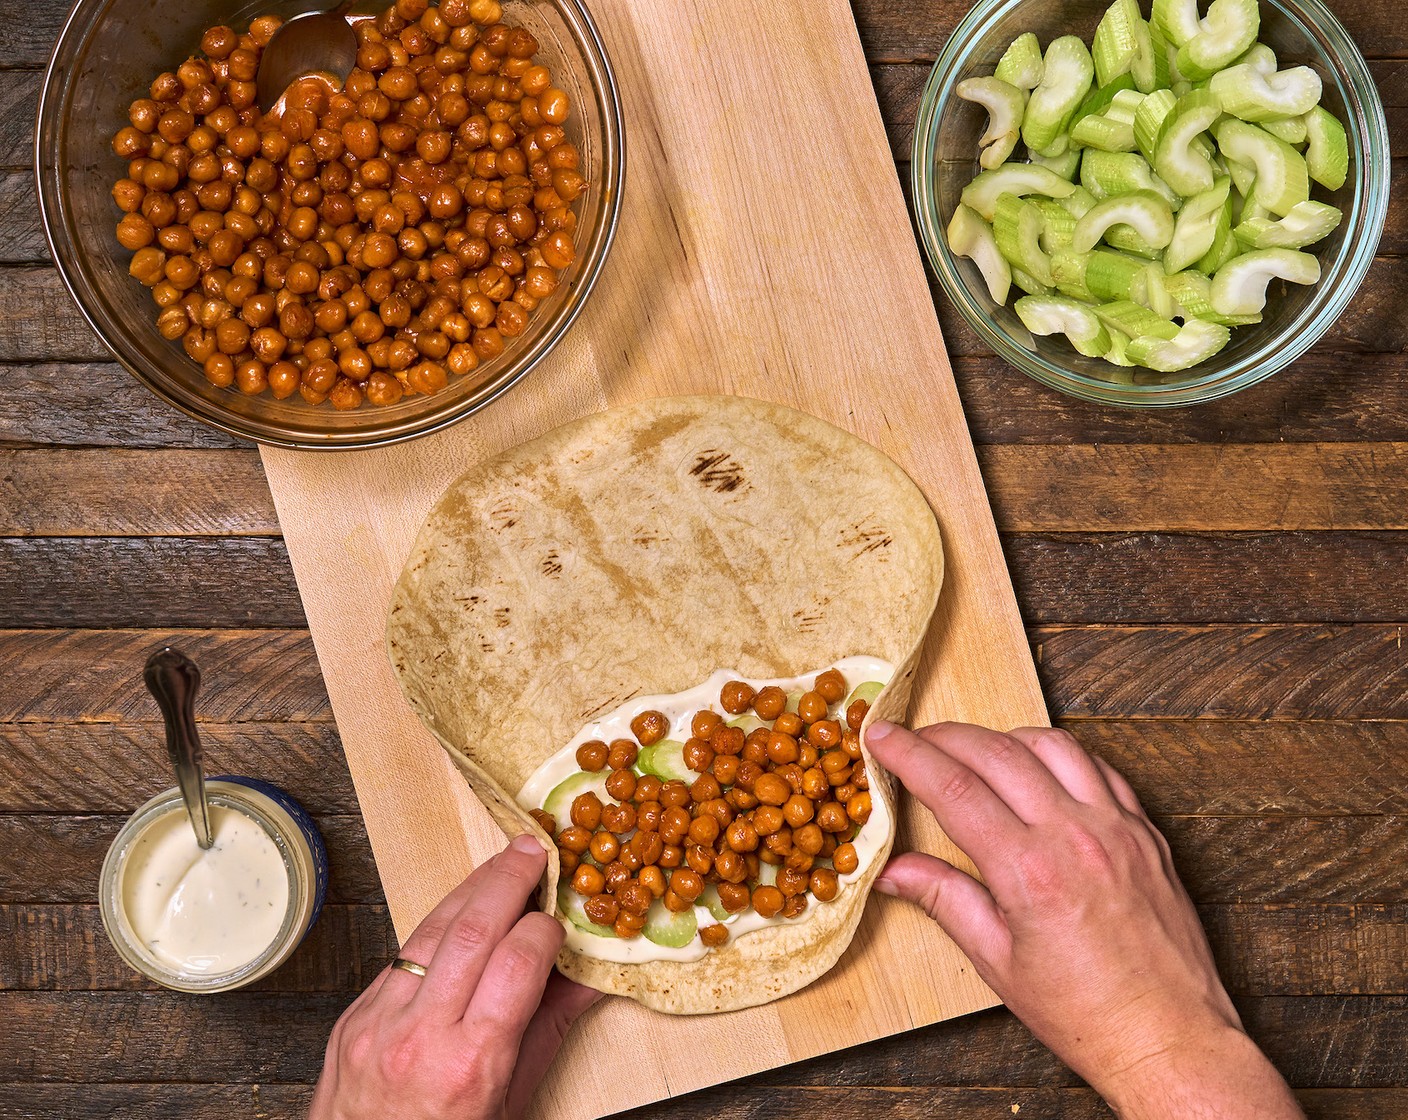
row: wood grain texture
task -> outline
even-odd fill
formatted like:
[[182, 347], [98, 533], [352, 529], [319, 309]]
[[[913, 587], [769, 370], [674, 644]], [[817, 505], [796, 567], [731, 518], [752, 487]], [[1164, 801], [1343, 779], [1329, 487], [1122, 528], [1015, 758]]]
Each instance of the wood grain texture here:
[[[804, 409], [853, 432], [899, 462], [927, 495], [946, 537], [946, 582], [933, 633], [913, 685], [919, 719], [941, 710], [983, 722], [1043, 721], [1045, 710], [904, 206], [849, 7], [841, 0], [797, 6], [700, 2], [679, 10], [640, 0], [604, 0], [593, 7], [617, 73], [630, 152], [618, 238], [592, 300], [563, 342], [518, 389], [449, 431], [404, 446], [356, 455], [357, 487], [347, 485], [348, 456], [301, 456], [265, 448], [263, 457], [397, 929], [405, 933], [468, 867], [503, 842], [439, 749], [401, 704], [382, 650], [387, 598], [425, 512], [447, 483], [469, 464], [589, 412], [653, 396], [701, 393], [750, 395]], [[682, 1070], [663, 1047], [645, 1050], [629, 1085], [610, 1079], [592, 1053], [606, 1033], [655, 1036], [661, 1021], [636, 1005], [605, 1005], [588, 1030], [571, 1036], [539, 1100], [539, 1116], [584, 1118], [983, 1007], [994, 999], [939, 931], [912, 911], [881, 901], [867, 907], [852, 953], [819, 983], [788, 999], [730, 1016], [730, 1029], [759, 1039], [750, 1049], [722, 1045], [718, 1024], [702, 1018], [669, 1021], [672, 1042], [709, 1058]], [[841, 286], [859, 271], [869, 277], [868, 296], [886, 309], [886, 331], [877, 334], [869, 303], [851, 299]], [[914, 817], [913, 843], [958, 858], [929, 817]], [[783, 201], [798, 179], [828, 182], [804, 208]], [[824, 1038], [813, 1025], [839, 999], [851, 1012]], [[845, 114], [848, 128], [818, 132], [814, 122], [823, 113]], [[738, 24], [768, 25], [768, 36], [749, 41], [736, 35]], [[836, 228], [863, 226], [865, 239], [837, 239]], [[336, 591], [352, 582], [363, 592], [354, 602]], [[801, 243], [812, 247], [806, 256], [778, 251]]]
[[[128, 814], [81, 816], [12, 813], [0, 815], [0, 850], [7, 855], [0, 867], [0, 902], [21, 904], [92, 902], [103, 858]], [[365, 826], [357, 814], [318, 814], [314, 818], [326, 842], [331, 868], [327, 898], [333, 903], [383, 903], [384, 897], [368, 847]]]
[[[1404, 359], [1398, 354], [1363, 355], [1350, 362], [1322, 345], [1275, 377], [1238, 394], [1194, 408], [1162, 410], [1109, 409], [1071, 398], [1030, 381], [993, 355], [959, 357], [953, 364], [973, 437], [978, 444], [1131, 444], [1408, 442], [1408, 380], [1398, 375]], [[6, 368], [7, 392], [0, 395], [0, 447], [111, 447], [164, 449], [225, 448], [249, 446], [186, 418], [145, 389], [115, 363], [91, 362], [79, 364], [12, 365]]]
[[306, 720], [330, 715], [326, 693], [307, 631], [112, 630], [108, 631], [24, 631], [0, 631], [0, 722], [109, 722], [129, 719], [152, 720], [159, 718], [154, 702], [140, 685], [142, 668], [149, 654], [167, 643], [178, 646], [202, 667], [202, 686], [197, 703], [202, 719], [224, 722]]
[[[1408, 679], [1400, 625], [1346, 625], [1034, 627], [1029, 631], [1054, 714], [1069, 719], [1153, 719], [1408, 720]], [[144, 658], [161, 644], [172, 643], [189, 652], [206, 670], [199, 708], [203, 719], [219, 722], [306, 720], [330, 715], [326, 692], [307, 631], [190, 630], [32, 631], [0, 631], [0, 722], [112, 721], [155, 718], [155, 706], [137, 686]]]
[[1065, 717], [1132, 716], [1167, 718], [1294, 719], [1408, 719], [1408, 658], [1402, 625], [1364, 625], [1355, 626], [1305, 625], [1230, 627], [1039, 627], [1030, 631], [1053, 711]]
[[[1131, 530], [1157, 527], [1165, 530], [1320, 529], [1383, 529], [1408, 527], [1408, 443], [1276, 445], [1243, 444], [1208, 447], [1152, 447], [1121, 445], [1066, 447], [988, 446], [979, 452], [1000, 526], [1009, 530]], [[1225, 500], [1210, 503], [1208, 495], [1224, 495]]]
[[[735, 1120], [796, 1116], [892, 1117], [896, 1120], [967, 1120], [973, 1116], [1034, 1115], [1047, 1120], [1104, 1120], [1114, 1115], [1086, 1088], [928, 1089], [907, 1091], [806, 1089], [779, 1099], [757, 1095], [748, 1083], [686, 1096], [620, 1115], [631, 1118], [707, 1116]], [[176, 1114], [188, 1120], [224, 1120], [235, 1115], [265, 1120], [297, 1120], [305, 1115], [312, 1096], [312, 1086], [276, 1084], [222, 1085], [144, 1084], [89, 1086], [20, 1084], [0, 1086], [0, 1120], [71, 1120], [77, 1110], [88, 1109], [125, 1120], [166, 1120]], [[1296, 1095], [1309, 1120], [1379, 1120], [1408, 1112], [1408, 1090], [1304, 1090]]]
[[[1365, 994], [1408, 995], [1408, 977], [1396, 964], [1408, 950], [1408, 905], [1327, 905], [1302, 903], [1294, 905], [1223, 904], [1202, 906], [1199, 911], [1229, 991], [1236, 996]], [[126, 966], [107, 943], [96, 905], [72, 904], [0, 904], [0, 991], [154, 991], [156, 987]], [[252, 989], [265, 992], [357, 994], [385, 967], [398, 948], [385, 906], [333, 904], [326, 907], [313, 933], [288, 963]]]
[[[85, 1080], [91, 1084], [150, 1081], [170, 1074], [171, 1062], [199, 1048], [206, 1054], [196, 1074], [211, 1083], [311, 1082], [317, 1077], [329, 1029], [348, 1001], [347, 995], [233, 992], [216, 1001], [196, 1001], [171, 992], [96, 993], [0, 992], [0, 1017], [13, 1028], [0, 1037], [0, 1077], [6, 1082], [64, 1082], [72, 1072], [70, 1054], [85, 1055]], [[935, 1086], [978, 1088], [995, 1086], [1074, 1087], [1082, 1083], [1004, 1009], [994, 1009], [814, 1060], [775, 1069], [735, 1087], [764, 1102], [782, 1087], [906, 1088]], [[1408, 1081], [1408, 996], [1331, 996], [1327, 997], [1247, 997], [1235, 1001], [1246, 1028], [1293, 1084], [1305, 1088], [1398, 1088]], [[615, 1001], [607, 1001], [587, 1014], [600, 1017]]]
[[0, 447], [98, 447], [178, 449], [252, 447], [189, 419], [149, 391], [113, 361], [84, 363], [46, 363], [8, 366], [5, 371], [7, 391], [0, 399]]
[[20, 625], [74, 627], [300, 627], [306, 623], [285, 547], [280, 539], [256, 538], [143, 537], [71, 539], [0, 538], [0, 583], [26, 589], [23, 599], [0, 599], [0, 627]]
[[[0, 268], [0, 362], [83, 362], [111, 360], [111, 355], [84, 320], [52, 267], [39, 265]], [[1408, 286], [1408, 257], [1378, 257], [1372, 265], [1353, 303], [1327, 332], [1321, 344], [1325, 349], [1355, 353], [1395, 353], [1408, 346], [1408, 323], [1397, 311], [1397, 293]], [[990, 350], [940, 293], [936, 282], [927, 278], [949, 354], [955, 358], [989, 354]], [[510, 398], [521, 403], [528, 394], [521, 385]], [[578, 344], [586, 344], [577, 325], [572, 336]], [[773, 370], [787, 370], [786, 363], [779, 358]], [[886, 177], [894, 171], [887, 165]]]
[[[86, 723], [0, 723], [0, 812], [122, 813], [169, 787], [163, 726], [155, 722]], [[314, 813], [356, 813], [357, 804], [335, 726], [330, 719], [319, 722], [198, 722], [207, 772], [254, 774], [292, 793], [305, 808]]]
[[[0, 904], [0, 990], [95, 991], [157, 991], [158, 987], [128, 967], [108, 943], [97, 906], [91, 904], [33, 905]], [[395, 956], [398, 945], [385, 907], [371, 904], [346, 905], [326, 904], [315, 927], [290, 960], [249, 990], [262, 992], [339, 993], [350, 999], [368, 985]]]
[[1352, 622], [1397, 620], [1405, 613], [1402, 574], [1408, 566], [1408, 533], [1263, 532], [1226, 534], [1116, 533], [1008, 534], [1003, 542], [1025, 621], [1031, 624], [1062, 622], [1103, 623], [1153, 623], [1174, 617], [1184, 622]]
[[257, 455], [249, 450], [150, 452], [112, 449], [97, 451], [0, 451], [0, 534], [34, 536], [132, 535], [145, 536], [241, 534], [277, 535], [278, 525]]
[[[1257, 903], [1374, 904], [1394, 905], [1408, 901], [1408, 886], [1401, 872], [1408, 858], [1408, 831], [1402, 816], [1378, 814], [1347, 816], [1154, 816], [1155, 823], [1168, 837], [1178, 867], [1194, 900], [1201, 904]], [[121, 815], [14, 814], [0, 815], [0, 849], [8, 855], [0, 870], [0, 903], [77, 903], [91, 900], [103, 856], [125, 817]], [[383, 900], [361, 819], [355, 815], [321, 814], [316, 818], [324, 833], [334, 870], [329, 895], [334, 901], [379, 903]], [[1346, 851], [1357, 853], [1353, 860], [1343, 858]]]
[[[1408, 528], [1408, 442], [1372, 443], [1224, 444], [1211, 451], [1201, 445], [988, 445], [978, 451], [999, 528], [1007, 532], [1114, 531], [1375, 530]], [[279, 535], [280, 525], [257, 454], [244, 449], [161, 451], [47, 449], [0, 451], [0, 536], [140, 536]], [[425, 504], [425, 497], [396, 496], [395, 500]]]
[[[964, 0], [855, 0], [853, 7], [867, 55], [873, 61], [909, 62], [933, 60], [968, 7]], [[1374, 0], [1331, 0], [1327, 5], [1344, 25], [1366, 54], [1380, 58], [1408, 56], [1408, 31], [1399, 20], [1385, 19], [1385, 8]]]
[[1285, 813], [1307, 815], [1402, 813], [1408, 810], [1408, 723], [1356, 721], [1283, 722], [1218, 720], [1076, 720], [1060, 723], [1092, 751], [1128, 777], [1148, 812], [1162, 816], [1237, 814], [1267, 816]]
[[[1408, 722], [1280, 722], [1205, 720], [1077, 720], [1062, 721], [1084, 744], [1127, 776], [1148, 810], [1158, 816], [1408, 814]], [[0, 723], [0, 812], [121, 813], [165, 787], [162, 730], [158, 722]], [[199, 723], [210, 771], [258, 774], [292, 792], [313, 813], [355, 813], [356, 801], [334, 724], [327, 718], [314, 722]]]
[[[1155, 623], [1171, 617], [1190, 622], [1388, 621], [1402, 616], [1403, 595], [1399, 577], [1408, 561], [1408, 533], [1265, 532], [1261, 533], [1114, 533], [1004, 534], [1003, 546], [1024, 618], [1030, 623]], [[232, 537], [0, 538], [0, 583], [24, 589], [24, 597], [0, 598], [0, 626], [87, 628], [201, 627], [299, 627], [307, 624], [285, 548], [281, 539]]]
[[[1408, 385], [1400, 375], [1403, 359], [1400, 354], [1358, 355], [1351, 362], [1321, 343], [1285, 371], [1238, 394], [1189, 409], [1114, 409], [1080, 401], [1037, 384], [992, 355], [956, 357], [953, 364], [969, 422], [978, 444], [1221, 444], [1408, 441]], [[1208, 495], [1209, 502], [1236, 500], [1234, 496]]]

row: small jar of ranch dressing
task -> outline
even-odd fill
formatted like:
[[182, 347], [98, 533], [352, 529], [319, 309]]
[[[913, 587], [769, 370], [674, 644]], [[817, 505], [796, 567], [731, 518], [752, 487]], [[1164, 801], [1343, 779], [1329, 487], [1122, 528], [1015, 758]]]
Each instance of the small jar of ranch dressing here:
[[213, 993], [242, 987], [270, 973], [290, 957], [319, 916], [329, 878], [326, 852], [318, 829], [301, 807], [278, 788], [250, 778], [225, 776], [206, 781], [213, 846], [201, 851], [178, 789], [167, 790], [138, 809], [114, 840], [101, 869], [99, 901], [104, 928], [117, 951], [132, 968], [167, 988], [192, 993]]

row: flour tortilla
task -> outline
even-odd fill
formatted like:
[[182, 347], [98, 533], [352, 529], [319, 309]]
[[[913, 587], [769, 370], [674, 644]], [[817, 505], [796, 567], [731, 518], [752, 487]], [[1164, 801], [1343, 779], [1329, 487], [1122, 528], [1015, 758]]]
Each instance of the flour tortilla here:
[[[865, 442], [813, 417], [773, 404], [733, 396], [655, 399], [583, 418], [476, 466], [452, 485], [429, 515], [394, 592], [388, 627], [389, 653], [407, 699], [449, 753], [506, 833], [533, 832], [550, 848], [544, 907], [551, 912], [559, 871], [555, 849], [513, 797], [528, 777], [587, 723], [637, 695], [674, 693], [698, 684], [722, 666], [755, 678], [779, 678], [821, 669], [850, 654], [871, 654], [896, 664], [895, 676], [873, 705], [870, 718], [903, 719], [919, 650], [939, 595], [943, 566], [939, 528], [921, 492], [892, 461]], [[564, 948], [557, 965], [565, 975], [601, 991], [626, 995], [663, 1012], [686, 1014], [732, 1010], [764, 1003], [799, 989], [829, 971], [853, 938], [870, 887], [893, 843], [893, 826], [866, 874], [806, 920], [749, 933], [693, 962], [608, 963]], [[891, 779], [867, 756], [872, 788], [896, 813]]]

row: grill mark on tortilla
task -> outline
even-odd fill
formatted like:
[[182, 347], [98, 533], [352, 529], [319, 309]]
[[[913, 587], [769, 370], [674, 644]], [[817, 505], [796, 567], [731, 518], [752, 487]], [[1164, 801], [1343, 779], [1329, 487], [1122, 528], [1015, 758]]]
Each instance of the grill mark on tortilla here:
[[729, 452], [717, 449], [707, 449], [696, 454], [694, 466], [688, 472], [699, 479], [701, 484], [719, 493], [730, 493], [749, 487], [744, 467]]

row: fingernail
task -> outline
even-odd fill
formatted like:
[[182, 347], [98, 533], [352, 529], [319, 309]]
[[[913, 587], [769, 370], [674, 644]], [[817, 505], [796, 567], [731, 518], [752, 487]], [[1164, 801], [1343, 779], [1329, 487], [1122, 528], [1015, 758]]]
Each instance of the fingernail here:
[[872, 724], [867, 731], [867, 742], [877, 742], [889, 737], [895, 728], [893, 723], [883, 720], [879, 720]]
[[513, 838], [510, 846], [513, 850], [525, 855], [542, 855], [544, 850], [541, 844], [530, 834], [524, 833]]
[[873, 885], [875, 891], [882, 894], [892, 896], [897, 896], [899, 892], [896, 886], [889, 880], [882, 877], [876, 879]]

